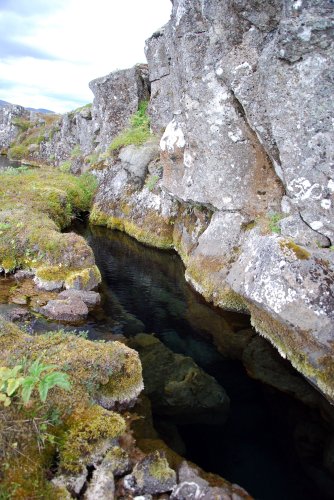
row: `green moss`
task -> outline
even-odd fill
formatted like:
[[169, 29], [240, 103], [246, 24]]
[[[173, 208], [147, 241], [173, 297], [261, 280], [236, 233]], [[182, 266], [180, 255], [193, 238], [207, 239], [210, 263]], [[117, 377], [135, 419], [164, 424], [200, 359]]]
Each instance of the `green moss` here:
[[228, 263], [224, 263], [221, 259], [202, 256], [199, 258], [188, 259], [188, 265], [186, 273], [190, 282], [199, 293], [209, 302], [224, 309], [239, 312], [247, 312], [247, 306], [242, 297], [231, 289], [228, 285], [224, 284], [224, 269], [227, 267]]
[[108, 438], [113, 439], [122, 435], [126, 429], [126, 424], [123, 418], [119, 414], [104, 409], [96, 405], [89, 408], [75, 411], [68, 420], [67, 423], [69, 430], [64, 437], [60, 450], [60, 466], [63, 470], [73, 472], [80, 472], [83, 466], [87, 464], [90, 457], [89, 455], [94, 449], [99, 440]]
[[36, 277], [44, 281], [61, 281], [65, 279], [69, 272], [68, 269], [57, 266], [42, 266], [37, 269], [36, 273]]
[[283, 252], [283, 253], [287, 251], [292, 251], [296, 257], [300, 260], [308, 260], [310, 257], [310, 253], [303, 248], [298, 245], [291, 240], [281, 240], [279, 243], [280, 247]]
[[256, 221], [254, 220], [251, 221], [247, 223], [243, 223], [241, 226], [241, 229], [244, 231], [248, 231], [252, 229], [256, 226]]
[[92, 266], [93, 267], [73, 271], [68, 274], [65, 279], [65, 283], [66, 287], [70, 288], [74, 288], [84, 290], [89, 290], [94, 287], [101, 282], [101, 275], [99, 270], [96, 265]]
[[171, 478], [174, 479], [175, 477], [175, 472], [171, 469], [167, 460], [164, 456], [161, 456], [159, 452], [155, 452], [154, 460], [149, 466], [148, 473], [159, 481], [165, 481]]

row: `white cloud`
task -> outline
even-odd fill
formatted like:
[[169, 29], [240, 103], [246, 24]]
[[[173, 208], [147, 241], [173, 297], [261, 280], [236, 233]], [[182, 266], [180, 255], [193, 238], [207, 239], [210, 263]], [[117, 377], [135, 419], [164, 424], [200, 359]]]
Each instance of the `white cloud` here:
[[[11, 42], [15, 42], [18, 46], [32, 49], [29, 54], [36, 50], [36, 57], [22, 57], [18, 54], [8, 54], [0, 59], [0, 74], [4, 84], [0, 85], [0, 99], [33, 107], [44, 107], [61, 112], [67, 111], [92, 100], [92, 95], [88, 87], [89, 81], [117, 69], [132, 67], [135, 63], [145, 61], [144, 50], [144, 40], [169, 19], [171, 7], [170, 0], [124, 0], [120, 1], [100, 0], [85, 2], [81, 0], [69, 0], [60, 8], [40, 14], [34, 10], [37, 0], [29, 0], [32, 15], [26, 18], [26, 25], [16, 9], [15, 15], [0, 11], [0, 23], [10, 16], [13, 27]], [[50, 61], [37, 56], [38, 51], [44, 54], [50, 54]], [[13, 26], [16, 17], [17, 24]]]

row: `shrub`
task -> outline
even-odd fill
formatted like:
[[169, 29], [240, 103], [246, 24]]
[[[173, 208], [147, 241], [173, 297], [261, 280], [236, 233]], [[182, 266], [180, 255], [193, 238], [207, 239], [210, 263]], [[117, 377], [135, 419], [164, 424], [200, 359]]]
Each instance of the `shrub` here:
[[142, 144], [147, 141], [150, 135], [150, 125], [149, 118], [147, 112], [148, 101], [143, 101], [139, 104], [138, 111], [130, 118], [130, 127], [124, 130], [114, 138], [108, 149], [109, 152], [117, 150], [124, 146], [133, 144], [138, 146]]

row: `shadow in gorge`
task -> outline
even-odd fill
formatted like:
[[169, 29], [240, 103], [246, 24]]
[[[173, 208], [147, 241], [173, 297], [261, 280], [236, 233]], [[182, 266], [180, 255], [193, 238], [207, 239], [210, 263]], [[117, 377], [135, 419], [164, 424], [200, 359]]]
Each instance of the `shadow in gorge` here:
[[[327, 420], [322, 419], [317, 405], [307, 406], [291, 397], [250, 378], [240, 360], [244, 351], [255, 338], [247, 316], [218, 310], [205, 303], [184, 281], [184, 267], [179, 257], [173, 252], [165, 252], [143, 246], [124, 234], [102, 228], [87, 227], [83, 224], [76, 227], [76, 231], [83, 235], [94, 250], [96, 260], [103, 278], [101, 290], [103, 297], [102, 309], [91, 318], [87, 325], [90, 337], [97, 339], [112, 339], [116, 333], [130, 338], [140, 332], [154, 333], [171, 351], [191, 357], [207, 373], [213, 376], [225, 389], [231, 401], [229, 416], [223, 425], [185, 424], [158, 412], [153, 408], [155, 423], [163, 435], [166, 421], [179, 433], [180, 448], [185, 450], [185, 457], [196, 463], [205, 470], [217, 473], [230, 481], [240, 484], [256, 498], [264, 500], [306, 500], [334, 498], [333, 482], [329, 474], [333, 467], [333, 439], [333, 417], [327, 403], [316, 392], [315, 401], [321, 400], [322, 409]], [[281, 371], [273, 374], [277, 387], [281, 384]], [[167, 432], [163, 437], [173, 446]], [[314, 390], [305, 383], [313, 395]]]

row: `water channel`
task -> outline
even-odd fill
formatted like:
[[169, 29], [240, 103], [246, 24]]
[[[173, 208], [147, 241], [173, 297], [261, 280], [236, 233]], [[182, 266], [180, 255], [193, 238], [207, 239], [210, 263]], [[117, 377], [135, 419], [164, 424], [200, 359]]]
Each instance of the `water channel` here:
[[[217, 473], [230, 481], [242, 485], [257, 499], [269, 500], [284, 499], [290, 500], [332, 498], [330, 491], [332, 483], [323, 470], [320, 489], [315, 480], [316, 474], [300, 457], [300, 440], [296, 442], [296, 436], [303, 426], [321, 428], [323, 424], [316, 413], [292, 398], [250, 378], [240, 360], [230, 359], [232, 351], [228, 341], [229, 332], [238, 332], [250, 327], [249, 316], [219, 310], [208, 305], [185, 281], [183, 264], [175, 252], [165, 252], [146, 247], [121, 232], [78, 224], [76, 230], [84, 236], [94, 251], [96, 260], [103, 277], [101, 289], [103, 297], [102, 310], [86, 324], [91, 338], [108, 339], [111, 332], [130, 337], [140, 332], [153, 333], [168, 347], [175, 352], [192, 357], [198, 365], [215, 378], [226, 390], [231, 400], [230, 412], [227, 422], [221, 425], [188, 424], [177, 427], [186, 448], [186, 457], [208, 471]], [[314, 439], [314, 432], [305, 430], [305, 439]], [[156, 424], [161, 419], [161, 415], [156, 415]], [[214, 346], [219, 343], [220, 351]]]
[[[220, 425], [198, 424], [183, 424], [176, 427], [185, 448], [185, 457], [196, 463], [205, 470], [216, 473], [228, 480], [239, 484], [258, 500], [314, 500], [334, 498], [334, 483], [322, 464], [322, 455], [328, 443], [330, 431], [326, 422], [321, 419], [318, 409], [307, 407], [291, 397], [249, 377], [242, 363], [236, 354], [241, 347], [230, 340], [237, 337], [235, 333], [250, 330], [249, 316], [219, 310], [206, 303], [185, 281], [183, 264], [175, 252], [162, 251], [144, 246], [122, 233], [103, 228], [91, 227], [85, 222], [78, 221], [71, 229], [84, 236], [92, 248], [103, 279], [100, 289], [102, 300], [101, 307], [92, 314], [80, 329], [85, 329], [92, 340], [113, 340], [118, 335], [132, 337], [141, 332], [155, 335], [173, 352], [189, 356], [206, 372], [214, 377], [225, 389], [231, 401], [229, 416], [226, 422]], [[33, 326], [34, 332], [59, 328], [59, 324], [37, 318]], [[11, 281], [0, 276], [0, 291], [7, 289]], [[165, 416], [154, 414], [155, 424], [159, 427]], [[8, 166], [8, 160], [0, 155], [0, 169]], [[0, 307], [1, 313], [9, 306], [3, 303]]]

